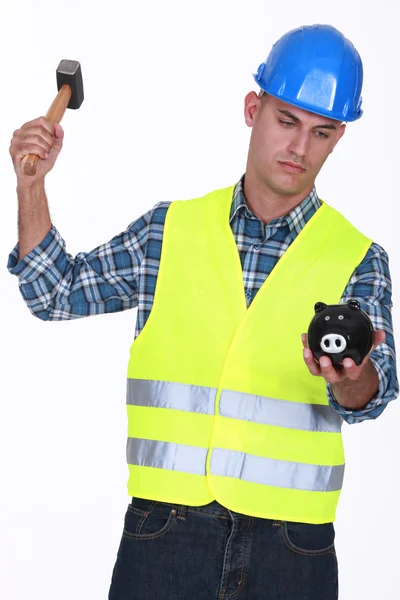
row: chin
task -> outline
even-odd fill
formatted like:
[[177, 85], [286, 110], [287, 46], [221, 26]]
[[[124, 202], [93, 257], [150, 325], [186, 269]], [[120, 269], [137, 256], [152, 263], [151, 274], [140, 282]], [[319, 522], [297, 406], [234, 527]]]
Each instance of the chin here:
[[275, 182], [267, 186], [275, 193], [279, 195], [286, 196], [291, 196], [300, 194], [305, 187], [305, 186], [294, 185], [289, 183], [285, 184]]
[[270, 188], [273, 192], [280, 195], [287, 196], [300, 195], [304, 190], [304, 194], [310, 188], [309, 182], [301, 181], [300, 180], [298, 175], [292, 175], [288, 174], [283, 177], [277, 177], [273, 179], [266, 179], [266, 186]]

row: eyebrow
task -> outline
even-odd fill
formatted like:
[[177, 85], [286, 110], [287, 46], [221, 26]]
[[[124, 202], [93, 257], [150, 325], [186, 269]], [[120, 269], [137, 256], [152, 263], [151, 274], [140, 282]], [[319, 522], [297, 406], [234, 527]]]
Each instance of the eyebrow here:
[[[278, 109], [279, 112], [292, 119], [297, 123], [300, 123], [300, 119], [294, 115], [294, 114], [287, 110], [282, 110]], [[315, 126], [316, 129], [324, 129], [335, 130], [337, 129], [335, 125], [331, 124], [323, 124]]]

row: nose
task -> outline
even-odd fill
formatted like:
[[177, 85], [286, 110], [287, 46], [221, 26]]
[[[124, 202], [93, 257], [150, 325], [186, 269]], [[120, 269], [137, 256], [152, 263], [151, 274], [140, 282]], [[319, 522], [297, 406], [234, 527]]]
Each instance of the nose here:
[[336, 354], [340, 353], [344, 351], [347, 345], [346, 340], [343, 335], [331, 333], [333, 334], [328, 334], [324, 336], [321, 340], [320, 345], [322, 351], [331, 354]]
[[301, 131], [299, 127], [297, 130], [294, 130], [294, 135], [291, 141], [290, 148], [289, 146], [290, 151], [300, 157], [306, 156], [309, 137], [307, 131]]

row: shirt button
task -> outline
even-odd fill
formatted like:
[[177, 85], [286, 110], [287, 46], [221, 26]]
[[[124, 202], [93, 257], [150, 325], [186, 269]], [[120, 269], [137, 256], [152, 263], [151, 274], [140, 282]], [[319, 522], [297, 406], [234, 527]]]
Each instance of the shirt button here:
[[254, 245], [254, 250], [257, 251], [260, 249], [260, 245], [256, 244], [258, 245]]
[[252, 295], [252, 292], [248, 290], [247, 292], [246, 290], [246, 295], [245, 293], [246, 298], [250, 299]]

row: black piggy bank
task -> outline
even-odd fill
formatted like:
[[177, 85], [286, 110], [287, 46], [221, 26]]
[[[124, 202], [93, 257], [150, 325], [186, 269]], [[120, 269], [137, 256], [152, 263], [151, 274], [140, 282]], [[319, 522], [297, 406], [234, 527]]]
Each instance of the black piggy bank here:
[[330, 357], [333, 365], [342, 365], [344, 358], [350, 357], [359, 366], [372, 348], [374, 330], [371, 321], [366, 313], [361, 309], [358, 301], [350, 300], [345, 304], [327, 305], [322, 302], [316, 303], [314, 307], [316, 313], [310, 324], [308, 332], [308, 345], [317, 361], [323, 355]]

